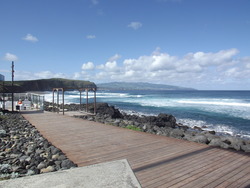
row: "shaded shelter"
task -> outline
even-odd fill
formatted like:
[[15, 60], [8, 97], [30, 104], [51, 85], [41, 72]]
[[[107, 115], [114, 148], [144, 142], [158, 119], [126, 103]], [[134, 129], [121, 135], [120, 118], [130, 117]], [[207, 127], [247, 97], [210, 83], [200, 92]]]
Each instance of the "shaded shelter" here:
[[62, 95], [62, 104], [63, 116], [65, 112], [64, 106], [65, 102], [64, 100], [65, 98], [65, 91], [67, 91], [78, 90], [80, 93], [80, 102], [79, 111], [81, 111], [82, 99], [82, 92], [86, 91], [86, 107], [85, 111], [88, 112], [88, 103], [89, 101], [88, 96], [89, 98], [88, 92], [94, 92], [94, 114], [96, 114], [96, 95], [97, 87], [85, 87], [81, 88], [75, 87], [77, 88], [53, 88], [52, 93], [53, 97], [52, 99], [53, 109], [55, 109], [55, 91], [57, 96], [56, 99], [56, 103], [58, 111], [57, 111], [59, 114], [59, 107], [60, 91]]

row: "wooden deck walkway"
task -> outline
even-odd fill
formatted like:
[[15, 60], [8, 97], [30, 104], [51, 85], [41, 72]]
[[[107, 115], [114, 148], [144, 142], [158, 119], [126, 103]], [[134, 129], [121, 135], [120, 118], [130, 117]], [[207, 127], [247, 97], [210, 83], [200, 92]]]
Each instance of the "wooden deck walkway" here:
[[89, 121], [84, 120], [49, 112], [37, 113], [23, 114], [24, 117], [31, 123], [54, 145], [59, 148], [73, 161], [79, 166], [83, 166], [120, 159], [127, 159], [141, 184], [144, 187], [188, 187], [192, 188], [209, 187], [229, 187], [233, 188], [240, 187], [250, 187], [250, 155], [245, 153], [237, 152], [210, 147], [206, 145], [160, 136], [149, 134]]

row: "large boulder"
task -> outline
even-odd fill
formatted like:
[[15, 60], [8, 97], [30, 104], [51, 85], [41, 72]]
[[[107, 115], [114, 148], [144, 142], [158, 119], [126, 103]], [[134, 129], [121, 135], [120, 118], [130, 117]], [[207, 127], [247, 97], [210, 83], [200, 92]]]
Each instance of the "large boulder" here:
[[238, 151], [241, 150], [241, 146], [244, 145], [243, 140], [239, 138], [230, 136], [225, 136], [227, 137], [222, 137], [223, 142], [228, 143], [226, 144], [230, 145], [230, 147]]
[[157, 126], [162, 127], [170, 127], [175, 128], [176, 124], [176, 120], [174, 116], [168, 114], [162, 113], [160, 113], [157, 117], [156, 124]]
[[222, 141], [221, 138], [215, 138], [211, 140], [209, 144], [210, 146], [214, 146], [219, 147], [226, 149], [230, 148], [229, 144]]
[[191, 141], [193, 141], [199, 143], [208, 144], [209, 142], [206, 136], [204, 135], [197, 135], [193, 137]]
[[241, 149], [245, 152], [248, 152], [249, 154], [250, 150], [250, 144], [246, 144], [248, 145], [241, 145]]
[[104, 115], [105, 117], [116, 118], [123, 118], [123, 116], [118, 109], [117, 110], [114, 106], [110, 106], [106, 103], [98, 103], [96, 107], [97, 114]]
[[170, 132], [170, 136], [174, 138], [177, 138], [182, 139], [185, 135], [184, 136], [184, 131], [181, 129], [174, 129]]
[[176, 126], [176, 120], [174, 116], [167, 114], [161, 113], [157, 116], [142, 116], [139, 121], [144, 124], [147, 123], [153, 125], [155, 125], [159, 127], [168, 127], [175, 128]]
[[140, 118], [140, 122], [143, 123], [147, 123], [152, 125], [155, 124], [156, 120], [157, 120], [156, 116], [143, 116]]

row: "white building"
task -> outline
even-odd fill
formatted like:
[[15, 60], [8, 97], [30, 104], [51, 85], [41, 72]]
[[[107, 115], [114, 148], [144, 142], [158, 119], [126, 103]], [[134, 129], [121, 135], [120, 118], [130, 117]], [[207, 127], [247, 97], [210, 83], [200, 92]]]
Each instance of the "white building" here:
[[4, 81], [5, 78], [4, 75], [0, 74], [0, 81]]

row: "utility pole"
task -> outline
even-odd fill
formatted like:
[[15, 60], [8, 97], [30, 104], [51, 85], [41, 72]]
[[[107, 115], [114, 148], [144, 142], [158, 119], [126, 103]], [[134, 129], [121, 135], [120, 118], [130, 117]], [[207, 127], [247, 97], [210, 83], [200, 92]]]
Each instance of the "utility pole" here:
[[12, 61], [12, 67], [11, 65], [12, 71], [12, 84], [11, 82], [12, 90], [12, 113], [14, 110], [14, 87], [13, 89], [14, 83], [14, 61]]
[[1, 98], [2, 105], [2, 109], [5, 110], [5, 84], [4, 83], [5, 79], [3, 75], [0, 75], [1, 76], [2, 84], [2, 100]]
[[3, 82], [3, 110], [5, 110], [5, 79]]

